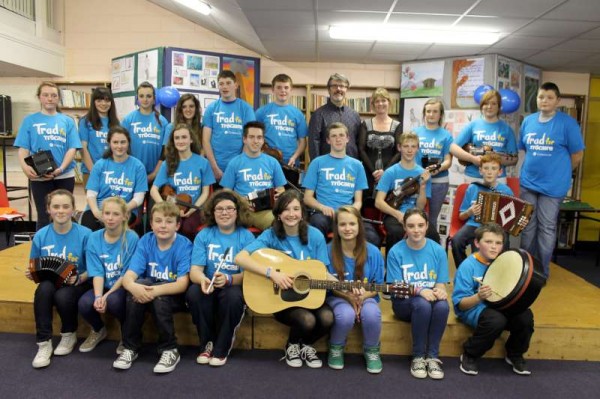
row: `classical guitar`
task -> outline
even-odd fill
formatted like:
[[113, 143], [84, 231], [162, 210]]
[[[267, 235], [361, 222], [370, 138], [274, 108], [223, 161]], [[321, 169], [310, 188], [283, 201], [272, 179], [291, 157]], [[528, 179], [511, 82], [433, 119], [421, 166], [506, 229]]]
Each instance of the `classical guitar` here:
[[249, 308], [253, 311], [260, 314], [271, 314], [292, 307], [301, 307], [311, 309], [315, 309], [321, 306], [325, 300], [326, 290], [350, 290], [354, 288], [363, 288], [367, 291], [372, 291], [388, 293], [393, 297], [407, 298], [414, 294], [414, 288], [407, 283], [403, 282], [391, 284], [382, 284], [345, 281], [337, 281], [327, 280], [327, 270], [324, 264], [317, 260], [296, 260], [281, 252], [273, 249], [264, 248], [254, 252], [251, 257], [260, 263], [275, 270], [286, 274], [292, 277], [294, 281], [291, 289], [283, 290], [264, 276], [249, 272], [244, 272], [243, 287], [244, 299]]

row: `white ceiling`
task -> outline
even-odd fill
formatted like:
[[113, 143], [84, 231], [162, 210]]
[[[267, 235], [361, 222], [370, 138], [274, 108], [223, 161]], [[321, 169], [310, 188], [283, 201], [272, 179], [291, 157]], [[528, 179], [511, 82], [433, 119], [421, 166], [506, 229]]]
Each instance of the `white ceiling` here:
[[[148, 0], [260, 54], [277, 61], [384, 63], [397, 64], [403, 61], [470, 55], [497, 53], [538, 66], [546, 70], [600, 74], [600, 0], [206, 0], [214, 10], [210, 16], [198, 15], [171, 0]], [[435, 25], [440, 28], [454, 26], [458, 28], [484, 27], [501, 33], [501, 39], [492, 46], [451, 46], [434, 44], [397, 44], [373, 41], [365, 42], [335, 41], [329, 38], [328, 29], [330, 25], [342, 23], [381, 23], [385, 22], [417, 25]]]

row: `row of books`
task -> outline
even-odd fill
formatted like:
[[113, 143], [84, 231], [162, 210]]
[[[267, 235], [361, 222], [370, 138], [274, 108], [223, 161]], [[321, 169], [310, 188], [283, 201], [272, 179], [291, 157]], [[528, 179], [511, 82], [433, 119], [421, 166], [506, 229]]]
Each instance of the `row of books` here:
[[[370, 103], [371, 97], [369, 96], [367, 97], [354, 97], [346, 98], [347, 105], [355, 110], [359, 113], [371, 113]], [[312, 94], [312, 106], [314, 110], [323, 105], [326, 104], [329, 97], [325, 95]], [[389, 109], [389, 114], [398, 114], [400, 107], [400, 100], [392, 98], [392, 100]]]
[[68, 108], [89, 108], [91, 101], [91, 93], [89, 92], [70, 90], [72, 89], [60, 88], [61, 102], [61, 106]]
[[[290, 99], [290, 104], [295, 106], [301, 110], [304, 111], [306, 108], [306, 97], [304, 96], [292, 96]], [[271, 94], [261, 93], [260, 96], [260, 106], [263, 106], [274, 101], [273, 99], [273, 95]]]

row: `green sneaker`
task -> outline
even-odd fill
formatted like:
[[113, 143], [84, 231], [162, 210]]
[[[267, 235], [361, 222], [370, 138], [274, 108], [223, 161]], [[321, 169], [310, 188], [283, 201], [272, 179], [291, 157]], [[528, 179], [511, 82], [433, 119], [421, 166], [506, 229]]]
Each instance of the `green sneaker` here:
[[374, 374], [381, 373], [383, 366], [382, 361], [380, 355], [380, 346], [376, 346], [372, 347], [364, 347], [364, 355], [366, 362], [366, 367], [368, 372]]
[[331, 344], [329, 349], [328, 356], [328, 366], [333, 369], [340, 370], [344, 368], [344, 345], [335, 345]]

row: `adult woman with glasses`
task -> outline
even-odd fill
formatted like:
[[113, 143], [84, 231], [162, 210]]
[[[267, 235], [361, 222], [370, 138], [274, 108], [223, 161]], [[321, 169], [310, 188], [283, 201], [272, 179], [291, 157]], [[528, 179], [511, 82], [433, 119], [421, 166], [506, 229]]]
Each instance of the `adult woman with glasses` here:
[[207, 225], [196, 235], [192, 255], [192, 264], [190, 272], [191, 286], [187, 289], [186, 299], [192, 315], [193, 321], [197, 328], [200, 344], [200, 352], [196, 359], [198, 364], [208, 364], [212, 366], [221, 366], [225, 364], [235, 337], [235, 333], [244, 315], [245, 306], [241, 288], [243, 274], [240, 268], [234, 261], [236, 255], [247, 245], [254, 240], [254, 236], [245, 228], [248, 209], [247, 202], [236, 193], [229, 190], [216, 191], [206, 204]]

